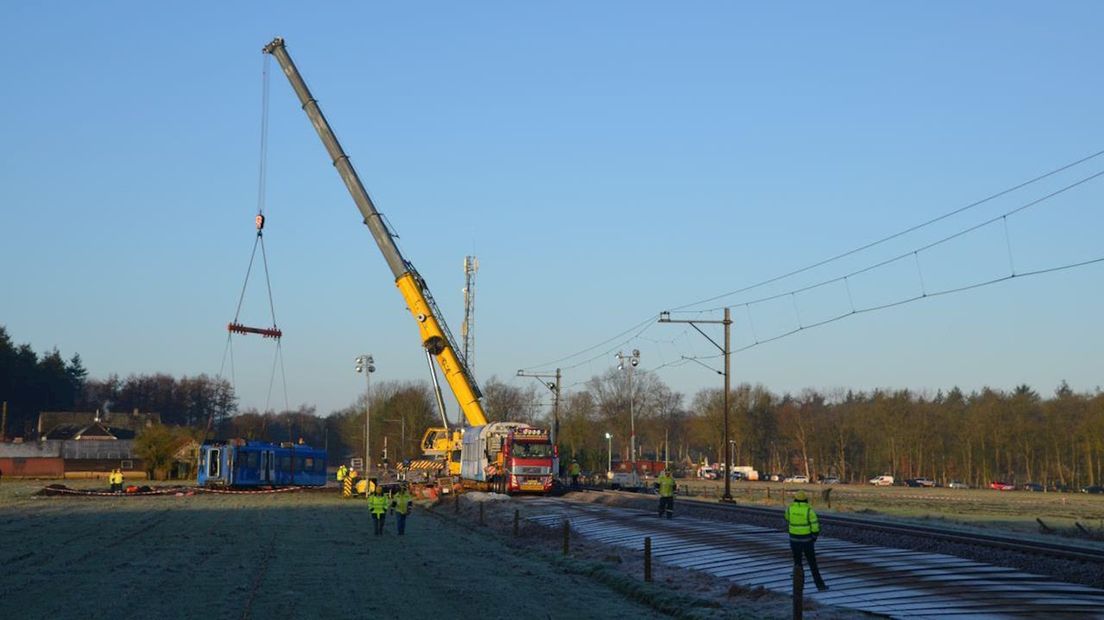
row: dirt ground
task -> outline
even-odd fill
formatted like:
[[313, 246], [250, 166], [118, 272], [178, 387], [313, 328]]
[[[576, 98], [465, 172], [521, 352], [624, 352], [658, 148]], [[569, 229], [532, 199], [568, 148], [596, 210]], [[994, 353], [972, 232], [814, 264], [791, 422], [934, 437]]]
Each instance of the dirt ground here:
[[[34, 496], [47, 482], [2, 482], [0, 489], [0, 609], [7, 618], [140, 618], [161, 617], [244, 618], [448, 617], [465, 618], [789, 618], [789, 600], [766, 592], [740, 590], [695, 573], [656, 566], [654, 583], [644, 584], [640, 558], [576, 540], [565, 558], [559, 533], [523, 523], [521, 537], [512, 536], [513, 509], [506, 501], [485, 511], [484, 525], [479, 524], [477, 500], [466, 497], [458, 514], [451, 503], [418, 507], [410, 518], [406, 537], [398, 537], [390, 516], [385, 537], [372, 537], [364, 500], [342, 500], [336, 491], [245, 495], [198, 495], [106, 498]], [[808, 617], [825, 619], [855, 616], [809, 608]]]

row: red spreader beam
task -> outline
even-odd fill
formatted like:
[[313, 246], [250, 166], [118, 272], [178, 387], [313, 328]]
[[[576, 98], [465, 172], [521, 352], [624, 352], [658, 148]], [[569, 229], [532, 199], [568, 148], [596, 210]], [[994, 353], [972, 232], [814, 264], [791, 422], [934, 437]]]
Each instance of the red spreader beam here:
[[228, 331], [232, 333], [247, 334], [258, 334], [266, 338], [271, 338], [280, 339], [282, 336], [282, 331], [273, 326], [272, 328], [259, 328], [246, 326], [241, 324], [232, 322], [228, 324]]

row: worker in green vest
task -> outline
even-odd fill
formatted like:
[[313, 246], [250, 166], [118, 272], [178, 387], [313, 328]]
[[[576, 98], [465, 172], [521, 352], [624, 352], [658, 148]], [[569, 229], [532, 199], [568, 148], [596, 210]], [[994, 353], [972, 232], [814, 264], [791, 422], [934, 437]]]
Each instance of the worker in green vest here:
[[791, 549], [796, 570], [803, 571], [802, 556], [807, 558], [818, 591], [825, 591], [829, 589], [820, 574], [815, 555], [814, 545], [820, 532], [820, 528], [818, 518], [813, 508], [809, 505], [807, 496], [804, 491], [799, 490], [795, 493], [793, 502], [786, 507], [785, 516], [788, 528]]
[[348, 472], [348, 468], [342, 463], [337, 470], [336, 475], [336, 479], [338, 483], [342, 483], [344, 480]]
[[383, 534], [384, 521], [389, 504], [389, 498], [384, 496], [382, 486], [377, 486], [374, 494], [369, 497], [369, 508], [374, 524], [374, 533], [377, 537]]
[[671, 518], [673, 514], [673, 505], [675, 486], [675, 481], [671, 474], [665, 468], [657, 478], [656, 484], [658, 488], [660, 498], [659, 511], [659, 517]]
[[581, 474], [581, 468], [577, 460], [573, 459], [568, 470], [571, 481], [571, 485], [572, 489], [579, 489], [579, 478]]
[[404, 483], [398, 493], [392, 499], [391, 506], [396, 515], [397, 532], [399, 536], [404, 536], [406, 519], [411, 510], [413, 502], [413, 496], [409, 493], [408, 485]]

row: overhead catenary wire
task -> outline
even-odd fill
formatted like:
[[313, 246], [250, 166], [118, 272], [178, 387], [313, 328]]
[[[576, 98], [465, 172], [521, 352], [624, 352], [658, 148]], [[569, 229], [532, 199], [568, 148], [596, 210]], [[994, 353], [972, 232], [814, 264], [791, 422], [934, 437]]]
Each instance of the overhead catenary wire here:
[[[857, 315], [903, 306], [921, 300], [960, 293], [990, 286], [1015, 279], [1022, 279], [1104, 263], [1104, 256], [1096, 258], [1007, 275], [952, 288], [928, 292], [876, 305], [852, 309], [851, 311], [786, 331], [754, 342], [745, 346], [732, 349], [733, 353], [744, 352], [762, 345], [780, 340], [801, 332], [824, 326]], [[723, 354], [709, 354], [686, 359], [690, 361], [721, 358]]]
[[[928, 292], [919, 259], [919, 253], [958, 238], [989, 225], [999, 220], [1003, 222], [1011, 276], [960, 288], [966, 290], [1000, 282], [1016, 276], [1011, 240], [1008, 230], [1008, 217], [1029, 209], [1104, 175], [1104, 170], [1093, 173], [999, 215], [902, 254], [845, 274], [792, 290], [747, 301], [707, 309], [687, 310], [693, 307], [771, 284], [858, 253], [982, 205], [1104, 155], [1101, 150], [974, 202], [888, 236], [784, 274], [763, 280], [730, 292], [675, 307], [672, 311], [701, 314], [718, 311], [724, 307], [745, 306], [754, 343], [739, 350], [743, 350], [853, 315], [898, 305], [926, 297], [948, 294], [953, 291]], [[914, 299], [902, 300], [878, 307], [856, 308], [850, 280], [854, 276], [871, 271], [903, 259], [911, 255], [915, 261], [920, 282], [921, 294]], [[796, 294], [841, 281], [845, 286], [850, 312], [828, 320], [801, 326], [800, 313], [796, 304]], [[783, 334], [759, 339], [750, 310], [751, 305], [787, 296], [794, 298], [794, 309], [798, 324], [798, 329]], [[647, 331], [649, 319], [631, 327], [604, 341], [540, 366], [558, 365], [616, 341], [615, 345], [598, 354], [566, 367], [572, 369], [592, 362], [608, 354], [620, 346], [625, 346]], [[1034, 275], [1091, 264], [1098, 261], [1090, 261], [1047, 269], [1018, 275]], [[642, 326], [646, 326], [633, 336], [619, 340]], [[664, 366], [682, 365], [676, 362]]]
[[1103, 149], [1089, 155], [1054, 169], [1011, 187], [1005, 189], [963, 206], [915, 225], [865, 244], [794, 270], [753, 283], [728, 292], [672, 308], [672, 311], [681, 310], [708, 303], [768, 285], [831, 263], [875, 247], [985, 204], [1104, 155]]
[[[728, 307], [758, 304], [805, 292], [863, 274], [918, 254], [936, 247], [1002, 220], [1006, 220], [1008, 216], [1016, 214], [1043, 203], [1070, 190], [1103, 176], [1104, 169], [1089, 176], [1080, 179], [1061, 188], [1006, 212], [926, 244], [872, 264], [849, 272], [841, 276], [833, 277], [787, 291], [746, 301], [728, 304]], [[708, 309], [701, 312], [722, 310], [724, 306]]]

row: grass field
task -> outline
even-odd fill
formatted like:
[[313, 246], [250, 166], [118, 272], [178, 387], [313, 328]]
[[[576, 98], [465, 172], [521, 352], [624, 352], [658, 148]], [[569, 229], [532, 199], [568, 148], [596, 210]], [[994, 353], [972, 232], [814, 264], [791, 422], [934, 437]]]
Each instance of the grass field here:
[[206, 495], [133, 498], [34, 497], [45, 482], [3, 482], [0, 486], [0, 614], [12, 618], [331, 618], [376, 617], [524, 618], [661, 617], [655, 610], [636, 603], [585, 577], [568, 573], [538, 556], [510, 548], [485, 535], [419, 509], [411, 516], [406, 536], [399, 538], [389, 517], [387, 536], [372, 537], [365, 502], [339, 499], [337, 491], [243, 496]]
[[[391, 517], [386, 537], [372, 537], [364, 500], [342, 500], [336, 491], [250, 495], [202, 495], [103, 498], [34, 496], [48, 481], [2, 482], [0, 494], [0, 615], [21, 618], [292, 618], [399, 617], [502, 618], [655, 618], [685, 595], [712, 602], [694, 617], [788, 617], [788, 603], [777, 595], [739, 591], [703, 576], [658, 566], [657, 584], [640, 584], [638, 558], [577, 540], [569, 559], [559, 557], [559, 532], [527, 529], [520, 540], [511, 538], [513, 507], [498, 502], [486, 511], [489, 528], [476, 527], [478, 510], [470, 500], [455, 516], [450, 503], [433, 511], [420, 508], [412, 515], [405, 538], [396, 537]], [[1104, 516], [1104, 497], [1070, 494], [1004, 493], [985, 490], [882, 488], [842, 485], [832, 487], [832, 509], [1020, 532], [1037, 532], [1036, 516], [1056, 527], [1077, 521], [1095, 528]], [[782, 505], [783, 485], [743, 483], [732, 486], [738, 502]], [[803, 487], [820, 511], [829, 512], [821, 485]], [[824, 608], [806, 614], [818, 618], [851, 618], [853, 614]], [[695, 483], [693, 489], [718, 495], [721, 484]], [[68, 481], [69, 486], [103, 487], [94, 481]]]

